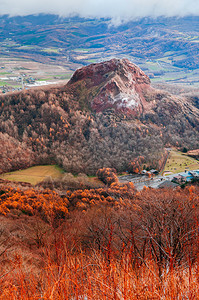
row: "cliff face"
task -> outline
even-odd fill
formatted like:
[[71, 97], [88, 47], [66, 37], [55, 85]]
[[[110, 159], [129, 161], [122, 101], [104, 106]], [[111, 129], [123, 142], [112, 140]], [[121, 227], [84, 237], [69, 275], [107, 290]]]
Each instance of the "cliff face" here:
[[113, 59], [106, 62], [90, 65], [82, 68], [76, 71], [71, 79], [66, 86], [72, 94], [76, 94], [76, 96], [81, 98], [82, 88], [86, 89], [87, 100], [91, 107], [91, 109], [97, 112], [103, 111], [109, 108], [114, 108], [115, 110], [119, 110], [125, 113], [135, 114], [140, 113], [147, 109], [150, 109], [153, 105], [153, 101], [146, 102], [145, 94], [153, 90], [150, 85], [150, 80], [140, 68], [126, 59]]

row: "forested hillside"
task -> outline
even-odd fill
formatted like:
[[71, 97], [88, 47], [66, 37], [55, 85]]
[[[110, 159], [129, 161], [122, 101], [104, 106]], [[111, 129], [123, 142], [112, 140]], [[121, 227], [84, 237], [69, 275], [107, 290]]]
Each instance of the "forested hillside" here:
[[[152, 89], [146, 75], [136, 66], [125, 60], [112, 60], [107, 63], [86, 67], [78, 71], [67, 85], [50, 88], [23, 90], [23, 92], [4, 95], [0, 97], [1, 107], [0, 106], [1, 172], [17, 169], [36, 164], [56, 163], [62, 166], [68, 172], [94, 174], [101, 167], [113, 167], [120, 171], [125, 171], [130, 161], [140, 155], [144, 156], [145, 163], [157, 168], [164, 154], [164, 147], [170, 145], [190, 149], [199, 148], [199, 113], [196, 98], [189, 98], [174, 96], [166, 92]], [[105, 95], [106, 105], [102, 106], [102, 100]], [[91, 71], [94, 67], [96, 70], [95, 77]], [[94, 79], [101, 77], [100, 83]], [[131, 77], [126, 79], [126, 74]]]
[[[186, 295], [198, 295], [198, 254], [199, 188], [191, 186], [184, 188], [155, 190], [146, 188], [140, 192], [135, 191], [133, 184], [121, 185], [115, 182], [108, 187], [88, 190], [65, 191], [61, 196], [54, 191], [33, 189], [27, 186], [14, 188], [1, 182], [0, 205], [0, 218], [1, 222], [0, 241], [0, 280], [1, 286], [0, 299], [58, 299], [84, 298], [97, 299], [160, 299], [159, 295], [169, 300], [174, 299], [184, 299]], [[195, 296], [190, 296], [191, 299], [199, 299]]]

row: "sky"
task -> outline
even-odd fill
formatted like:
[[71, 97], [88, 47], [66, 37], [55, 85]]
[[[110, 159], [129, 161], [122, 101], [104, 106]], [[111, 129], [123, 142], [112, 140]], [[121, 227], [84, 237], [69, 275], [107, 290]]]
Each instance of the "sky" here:
[[150, 16], [154, 17], [159, 16], [178, 16], [180, 17], [188, 15], [199, 15], [199, 0], [0, 0], [0, 15], [7, 14], [11, 16], [44, 13], [50, 13], [57, 14], [64, 17], [77, 14], [83, 17], [107, 17], [111, 18], [113, 22], [118, 23], [141, 17]]

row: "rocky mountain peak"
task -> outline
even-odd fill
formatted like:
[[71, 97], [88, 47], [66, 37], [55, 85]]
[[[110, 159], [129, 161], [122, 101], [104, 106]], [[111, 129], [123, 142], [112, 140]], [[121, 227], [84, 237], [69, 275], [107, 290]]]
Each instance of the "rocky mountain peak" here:
[[80, 86], [84, 86], [86, 89], [87, 98], [93, 110], [97, 112], [103, 111], [109, 108], [112, 108], [126, 112], [136, 114], [141, 112], [151, 105], [151, 103], [147, 102], [145, 98], [145, 93], [150, 90], [152, 90], [149, 77], [137, 66], [127, 59], [112, 59], [108, 61], [89, 65], [77, 70], [74, 74], [69, 82], [68, 81], [67, 87], [72, 88], [77, 91], [80, 91]]
[[[137, 78], [142, 79], [145, 83], [150, 84], [150, 80], [140, 68], [131, 62], [127, 59], [115, 59], [115, 58], [108, 61], [103, 62], [89, 65], [85, 67], [79, 69], [75, 72], [70, 81], [70, 83], [73, 83], [83, 79], [87, 76], [87, 78], [91, 78], [94, 82], [94, 84], [96, 79], [97, 83], [98, 84], [106, 79], [107, 76], [110, 75], [118, 74], [118, 75], [123, 77], [123, 79], [129, 81], [127, 80], [135, 79], [133, 80], [139, 79]], [[131, 75], [130, 77], [128, 76]]]

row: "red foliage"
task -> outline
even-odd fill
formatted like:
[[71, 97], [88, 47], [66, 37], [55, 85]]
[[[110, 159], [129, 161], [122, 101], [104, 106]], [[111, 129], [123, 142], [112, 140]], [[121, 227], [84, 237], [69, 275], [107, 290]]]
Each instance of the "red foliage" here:
[[[1, 282], [0, 299], [38, 299], [42, 297], [46, 299], [61, 299], [63, 294], [64, 299], [79, 299], [83, 296], [93, 299], [101, 299], [105, 298], [115, 299], [159, 299], [159, 295], [164, 295], [164, 299], [184, 299], [184, 295], [195, 295], [199, 294], [198, 277], [199, 258], [198, 239], [199, 207], [199, 190], [198, 186], [181, 189], [169, 190], [165, 189], [157, 190], [146, 188], [140, 192], [136, 192], [132, 184], [120, 185], [112, 183], [110, 187], [86, 190], [67, 191], [63, 197], [51, 191], [22, 190], [9, 188], [1, 190], [0, 203], [1, 214], [11, 215], [18, 212], [18, 218], [6, 218], [1, 216], [1, 226], [0, 239], [1, 243], [0, 264]], [[67, 217], [60, 227], [53, 227], [33, 215], [39, 216], [48, 221], [51, 217], [60, 218]], [[20, 212], [32, 215], [33, 217], [20, 218]], [[9, 243], [9, 251], [7, 251], [9, 237], [13, 239]], [[12, 221], [12, 227], [7, 225]], [[3, 225], [7, 229], [2, 231]]]
[[142, 165], [144, 161], [144, 157], [143, 156], [139, 156], [129, 163], [128, 170], [130, 173], [134, 173], [137, 174], [141, 172], [142, 170]]
[[34, 189], [25, 190], [25, 191], [18, 189], [8, 188], [3, 191], [0, 197], [0, 214], [6, 215], [10, 213], [14, 210], [18, 210], [25, 214], [30, 215], [38, 215], [44, 220], [48, 221], [52, 218], [65, 218], [68, 213], [67, 205], [68, 207], [68, 201], [66, 197], [62, 198], [56, 193], [53, 191], [48, 190], [42, 191], [38, 191]]
[[116, 170], [113, 168], [101, 168], [103, 169], [99, 169], [96, 174], [100, 180], [101, 180], [106, 184], [111, 185], [113, 183], [117, 183], [118, 181], [118, 179], [116, 175]]

